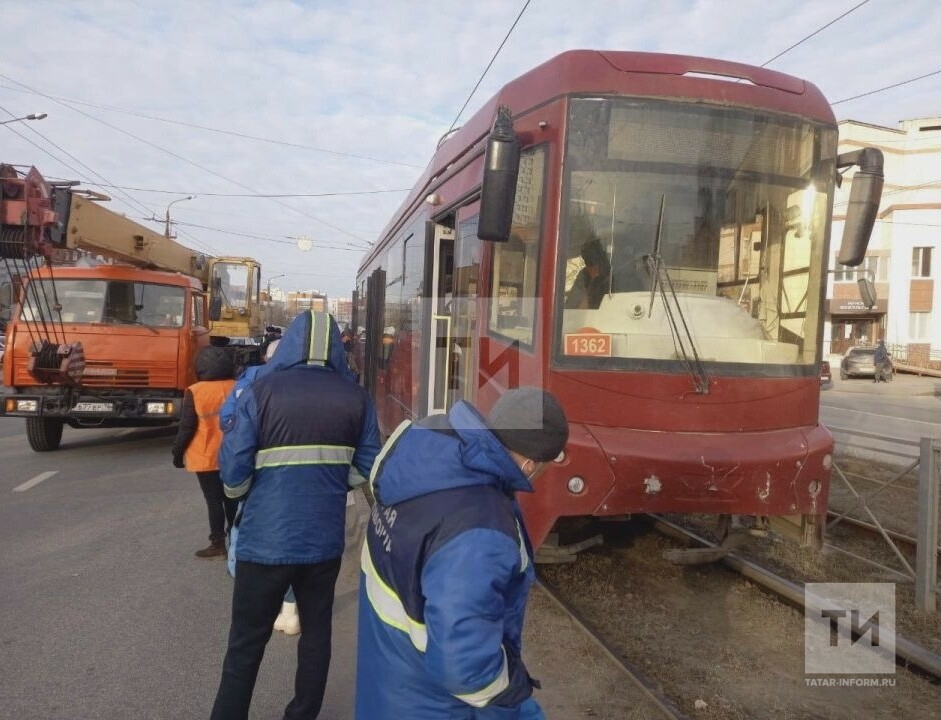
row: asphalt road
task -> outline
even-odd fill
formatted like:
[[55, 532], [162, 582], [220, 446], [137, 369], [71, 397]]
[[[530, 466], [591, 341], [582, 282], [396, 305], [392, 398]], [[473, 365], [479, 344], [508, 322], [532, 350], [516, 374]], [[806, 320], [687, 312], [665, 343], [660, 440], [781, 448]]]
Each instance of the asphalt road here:
[[833, 384], [824, 388], [821, 394], [820, 420], [834, 433], [837, 452], [904, 466], [919, 455], [918, 443], [922, 437], [941, 438], [941, 378], [896, 373], [892, 382], [875, 384], [868, 378], [840, 379], [836, 363]]
[[[229, 626], [232, 582], [222, 560], [197, 560], [192, 552], [206, 545], [208, 530], [205, 506], [194, 475], [171, 467], [170, 452], [173, 430], [66, 430], [61, 450], [47, 454], [30, 451], [21, 420], [0, 419], [0, 700], [0, 719], [13, 720], [191, 719], [208, 717], [220, 675]], [[345, 557], [337, 590], [333, 664], [322, 718], [348, 718], [351, 709], [355, 642], [341, 636], [355, 625], [356, 558]], [[296, 640], [275, 632], [269, 645], [256, 688], [252, 718], [278, 718], [292, 695]]]

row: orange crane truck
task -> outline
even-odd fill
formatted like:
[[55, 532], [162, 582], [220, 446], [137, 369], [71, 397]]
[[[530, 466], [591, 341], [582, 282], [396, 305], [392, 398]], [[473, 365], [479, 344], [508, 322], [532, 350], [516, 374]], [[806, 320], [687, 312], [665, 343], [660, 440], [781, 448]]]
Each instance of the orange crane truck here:
[[29, 445], [38, 452], [58, 449], [65, 424], [75, 428], [139, 427], [169, 424], [178, 420], [185, 387], [195, 382], [195, 354], [209, 343], [231, 347], [244, 365], [260, 354], [257, 339], [263, 335], [259, 305], [260, 265], [250, 258], [212, 258], [193, 251], [100, 205], [105, 196], [74, 189], [74, 183], [47, 183], [34, 167], [23, 174], [10, 165], [0, 165], [0, 258], [9, 280], [6, 295], [16, 302], [6, 313], [6, 334], [0, 416], [25, 418]]

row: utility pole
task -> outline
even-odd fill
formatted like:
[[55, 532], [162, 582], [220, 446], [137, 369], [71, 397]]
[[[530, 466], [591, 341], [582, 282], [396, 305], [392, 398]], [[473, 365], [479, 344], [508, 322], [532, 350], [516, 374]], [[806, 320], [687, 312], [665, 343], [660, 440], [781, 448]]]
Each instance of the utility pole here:
[[166, 209], [165, 220], [165, 237], [170, 239], [170, 208], [173, 204], [184, 201], [193, 199], [197, 196], [191, 195], [170, 202]]
[[266, 323], [266, 329], [271, 323], [271, 307], [272, 303], [271, 292], [271, 286], [272, 280], [278, 279], [284, 277], [285, 273], [280, 275], [269, 277], [267, 283]]

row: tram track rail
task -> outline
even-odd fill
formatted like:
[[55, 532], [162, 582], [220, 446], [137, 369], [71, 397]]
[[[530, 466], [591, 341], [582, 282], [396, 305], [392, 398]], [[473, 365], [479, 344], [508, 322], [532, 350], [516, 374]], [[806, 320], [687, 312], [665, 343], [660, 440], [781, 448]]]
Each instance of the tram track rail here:
[[[801, 608], [805, 608], [805, 591], [800, 585], [730, 551], [720, 560], [724, 565], [788, 603]], [[915, 669], [936, 681], [941, 681], [941, 656], [895, 633], [896, 656], [901, 660], [903, 666], [910, 670]], [[662, 534], [684, 542], [691, 542], [701, 547], [717, 549], [719, 546], [690, 530], [659, 516], [652, 516], [654, 528]]]
[[670, 720], [690, 720], [689, 716], [681, 712], [672, 701], [657, 688], [641, 671], [626, 661], [623, 656], [605, 640], [601, 633], [568, 602], [563, 597], [556, 587], [537, 569], [537, 577], [540, 585], [547, 595], [576, 625], [622, 672], [648, 702], [653, 705], [663, 718]]
[[[828, 517], [832, 519], [840, 518], [840, 524], [851, 526], [869, 535], [876, 536], [881, 539], [881, 532], [885, 532], [888, 537], [908, 547], [914, 552], [918, 540], [914, 537], [898, 531], [887, 528], [882, 529], [871, 523], [855, 518], [843, 515], [833, 511], [828, 511]], [[936, 546], [936, 551], [941, 554], [941, 546]]]

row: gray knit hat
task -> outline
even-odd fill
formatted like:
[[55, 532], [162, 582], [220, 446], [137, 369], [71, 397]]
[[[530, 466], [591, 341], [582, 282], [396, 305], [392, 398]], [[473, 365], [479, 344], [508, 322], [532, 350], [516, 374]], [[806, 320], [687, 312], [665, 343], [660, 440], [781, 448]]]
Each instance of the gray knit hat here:
[[569, 430], [564, 412], [556, 399], [548, 392], [536, 387], [521, 387], [505, 392], [491, 410], [488, 421], [493, 432], [503, 445], [526, 458], [543, 462], [552, 460], [558, 456], [567, 442]]

